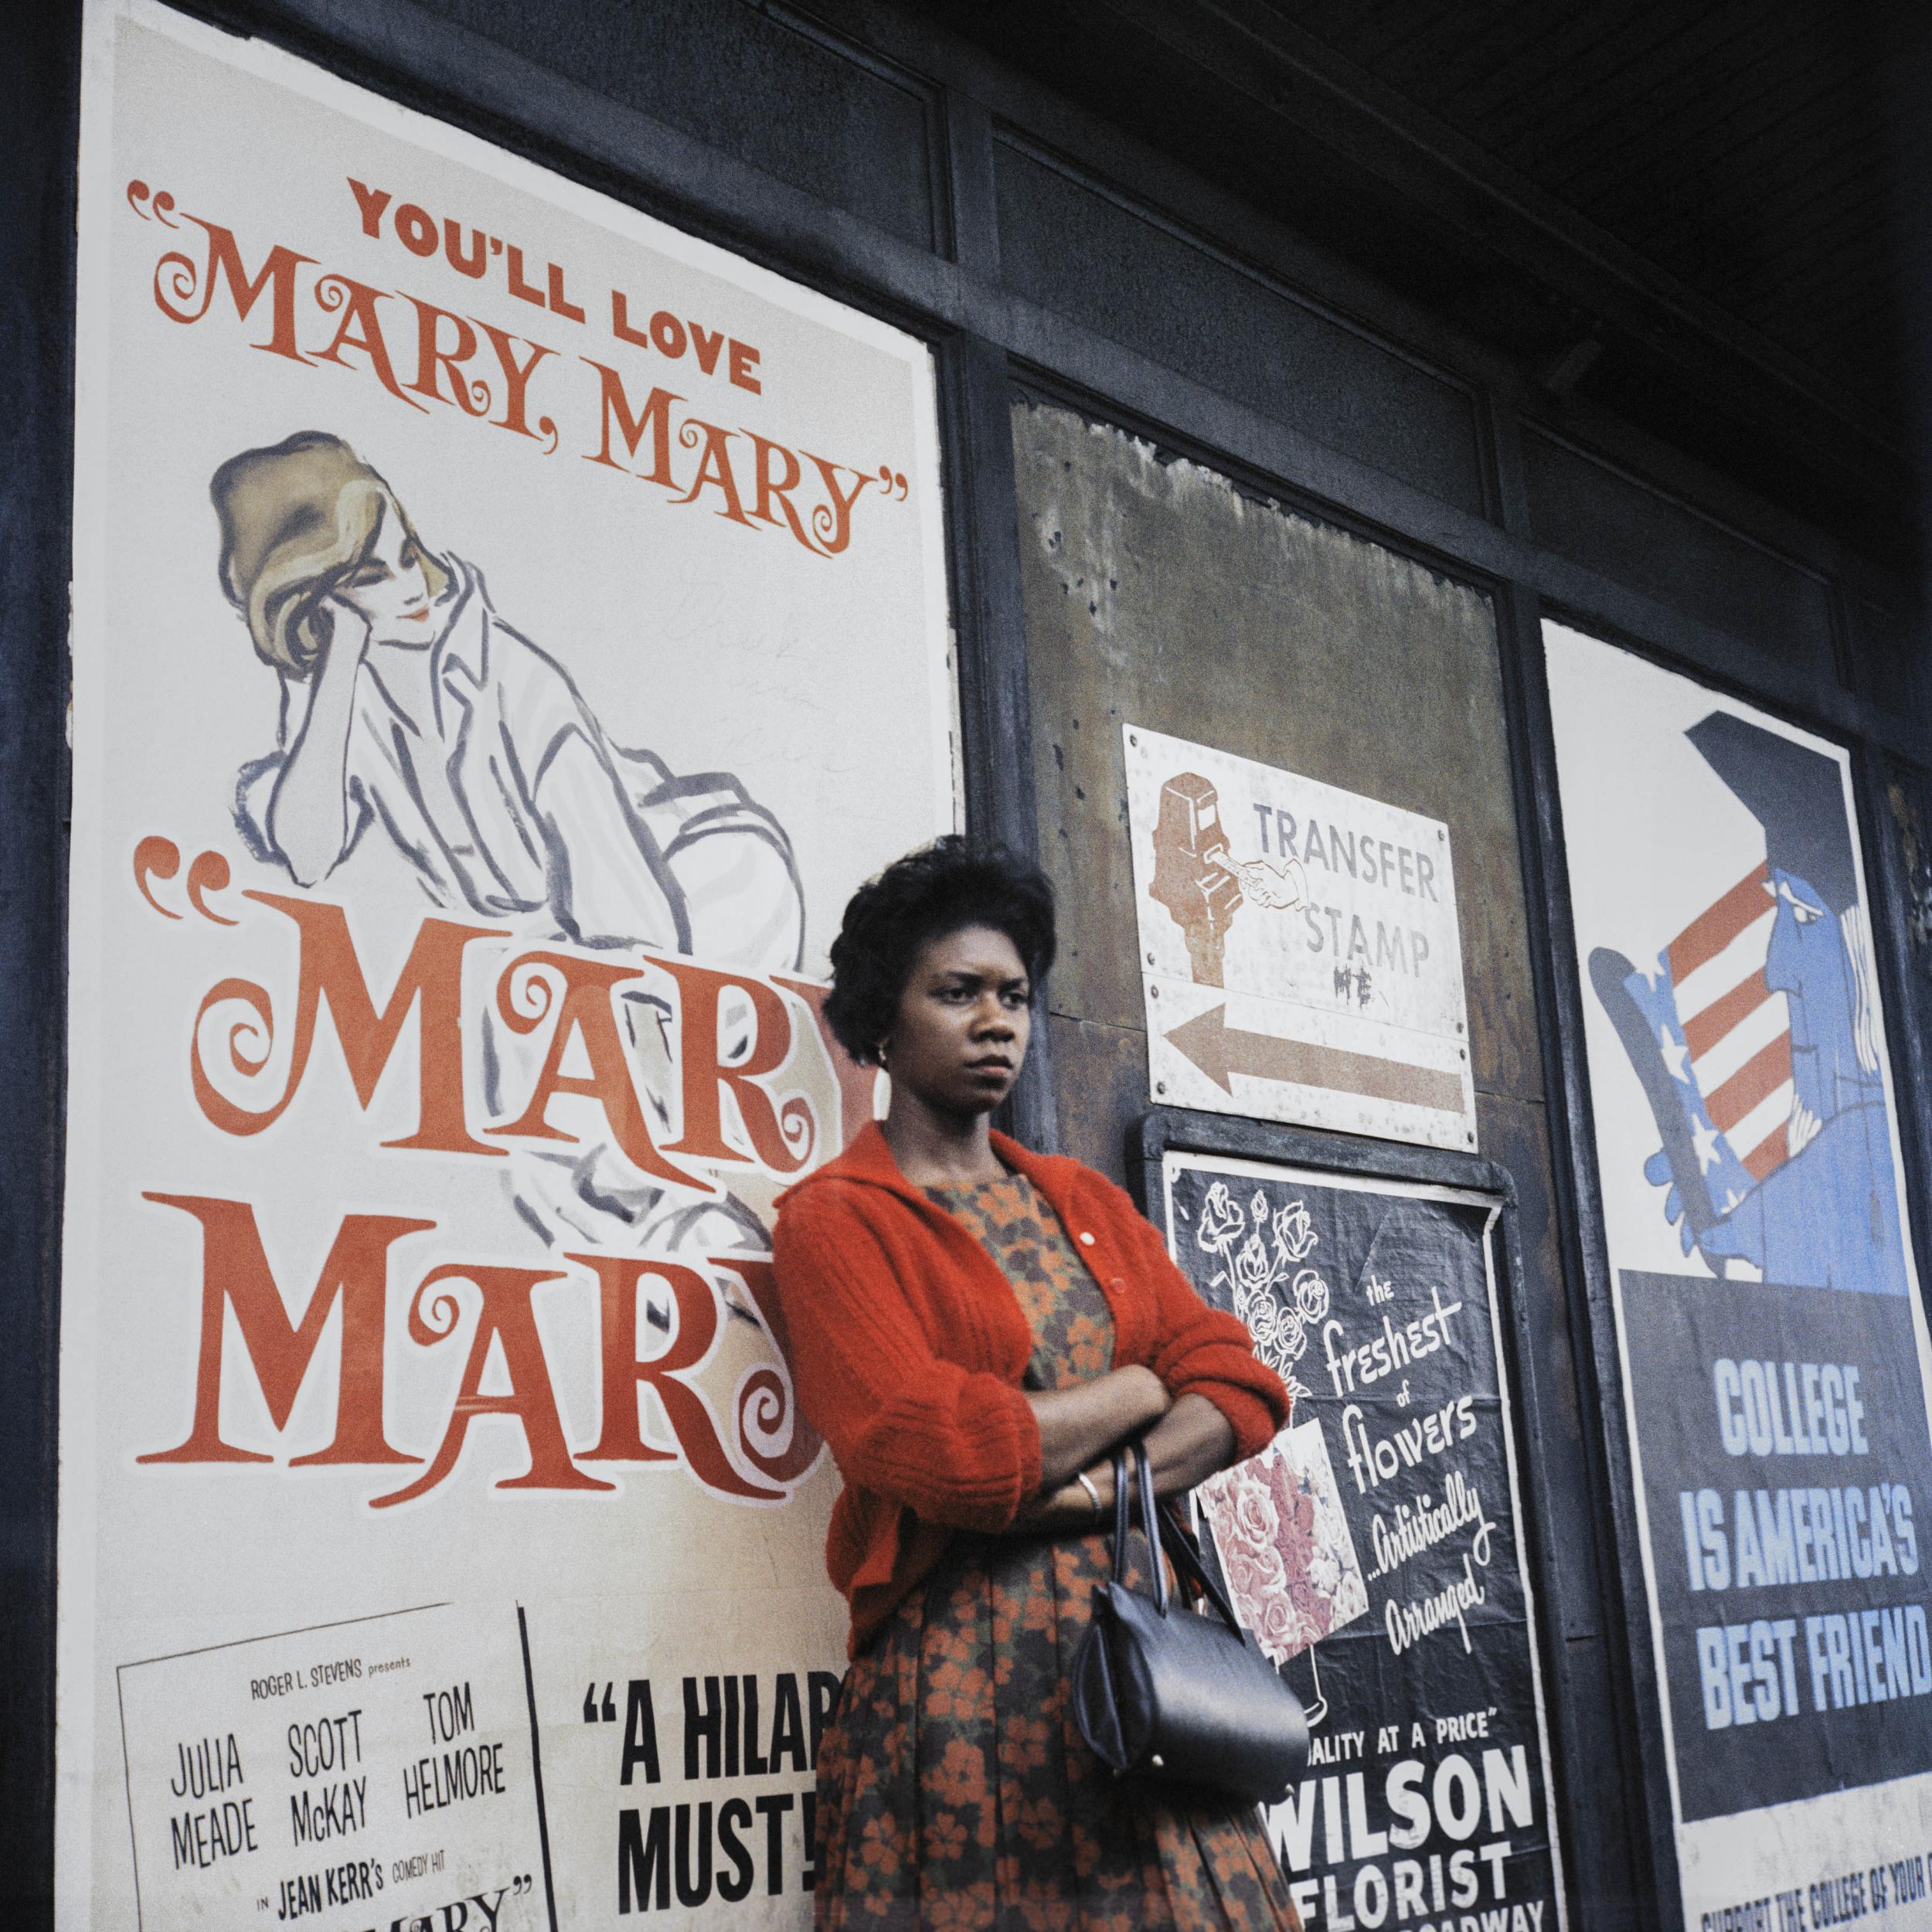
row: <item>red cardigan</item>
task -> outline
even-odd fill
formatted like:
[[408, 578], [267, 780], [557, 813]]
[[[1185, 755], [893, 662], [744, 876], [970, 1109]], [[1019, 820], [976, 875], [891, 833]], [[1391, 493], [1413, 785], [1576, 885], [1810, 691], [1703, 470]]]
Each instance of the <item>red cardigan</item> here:
[[[937, 1563], [954, 1529], [1002, 1530], [1039, 1492], [1043, 1480], [1039, 1428], [1020, 1386], [1033, 1345], [1029, 1325], [1004, 1276], [972, 1233], [903, 1177], [879, 1128], [870, 1124], [846, 1151], [783, 1195], [773, 1242], [777, 1278], [802, 1414], [826, 1440], [846, 1486], [835, 1504], [827, 1542], [828, 1572], [851, 1605], [852, 1655]], [[1256, 1359], [1243, 1323], [1204, 1304], [1124, 1191], [1070, 1158], [1038, 1156], [998, 1133], [992, 1141], [1001, 1160], [1028, 1178], [1055, 1211], [1104, 1294], [1115, 1320], [1114, 1365], [1151, 1366], [1174, 1396], [1193, 1391], [1211, 1400], [1230, 1420], [1241, 1458], [1264, 1447], [1287, 1419], [1290, 1399], [1280, 1378]]]

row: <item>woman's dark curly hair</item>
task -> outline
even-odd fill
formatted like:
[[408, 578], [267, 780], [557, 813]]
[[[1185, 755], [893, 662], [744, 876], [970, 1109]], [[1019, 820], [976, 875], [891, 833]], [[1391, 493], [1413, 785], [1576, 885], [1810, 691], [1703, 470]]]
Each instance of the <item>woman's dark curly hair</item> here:
[[1052, 966], [1056, 947], [1053, 893], [1050, 883], [1036, 866], [1003, 849], [975, 849], [962, 836], [951, 834], [902, 857], [858, 890], [848, 904], [830, 954], [834, 981], [824, 1010], [838, 1043], [861, 1064], [877, 1064], [879, 1046], [889, 1032], [918, 951], [928, 940], [981, 925], [1004, 933], [1017, 950], [1036, 991]]

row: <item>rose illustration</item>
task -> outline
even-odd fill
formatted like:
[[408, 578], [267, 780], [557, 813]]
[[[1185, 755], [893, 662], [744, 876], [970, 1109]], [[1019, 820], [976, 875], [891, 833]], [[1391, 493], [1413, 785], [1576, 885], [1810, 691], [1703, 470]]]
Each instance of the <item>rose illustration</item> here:
[[1284, 1315], [1281, 1323], [1283, 1351], [1287, 1360], [1292, 1362], [1298, 1360], [1305, 1352], [1308, 1339], [1306, 1328], [1298, 1315]]
[[1233, 1266], [1236, 1284], [1251, 1294], [1264, 1293], [1273, 1284], [1274, 1272], [1259, 1230], [1256, 1230], [1233, 1254]]
[[1258, 1613], [1250, 1627], [1264, 1649], [1277, 1654], [1274, 1661], [1285, 1662], [1287, 1655], [1304, 1645], [1308, 1639], [1299, 1628], [1292, 1607], [1284, 1596], [1274, 1595], [1257, 1607]]
[[1219, 1253], [1240, 1236], [1246, 1227], [1246, 1219], [1240, 1205], [1231, 1201], [1226, 1182], [1216, 1182], [1211, 1185], [1201, 1213], [1196, 1236], [1197, 1245], [1205, 1251]]
[[1297, 1305], [1303, 1318], [1310, 1321], [1319, 1321], [1327, 1315], [1331, 1304], [1330, 1290], [1325, 1279], [1312, 1268], [1304, 1268], [1295, 1276], [1293, 1287]]
[[1276, 1501], [1263, 1483], [1249, 1480], [1240, 1482], [1232, 1495], [1232, 1518], [1237, 1532], [1253, 1541], [1274, 1546], [1280, 1521]]
[[1311, 1218], [1303, 1202], [1298, 1199], [1285, 1206], [1274, 1216], [1273, 1226], [1277, 1245], [1284, 1266], [1301, 1262], [1316, 1245], [1319, 1238], [1312, 1228]]

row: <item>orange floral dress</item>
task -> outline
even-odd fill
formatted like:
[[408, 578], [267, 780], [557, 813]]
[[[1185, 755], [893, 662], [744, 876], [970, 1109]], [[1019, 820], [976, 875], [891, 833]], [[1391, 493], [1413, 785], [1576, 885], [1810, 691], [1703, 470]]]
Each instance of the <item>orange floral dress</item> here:
[[[908, 1596], [850, 1667], [837, 1716], [823, 1739], [818, 1766], [816, 1925], [828, 1932], [1039, 1928], [1043, 1932], [1299, 1932], [1299, 1923], [1255, 1808], [1219, 1793], [1117, 1780], [1079, 1736], [1067, 1691], [1074, 1652], [1088, 1624], [1092, 1590], [1111, 1575], [1111, 1535], [996, 1538], [961, 1532], [934, 1574]], [[1112, 1364], [1114, 1330], [1108, 1304], [1054, 1214], [1022, 1175], [927, 1192], [973, 1231], [1007, 1277], [1036, 1338], [1026, 1383], [1040, 1389], [1065, 1386], [1107, 1373]], [[1134, 1583], [1145, 1587], [1145, 1545], [1136, 1532]]]

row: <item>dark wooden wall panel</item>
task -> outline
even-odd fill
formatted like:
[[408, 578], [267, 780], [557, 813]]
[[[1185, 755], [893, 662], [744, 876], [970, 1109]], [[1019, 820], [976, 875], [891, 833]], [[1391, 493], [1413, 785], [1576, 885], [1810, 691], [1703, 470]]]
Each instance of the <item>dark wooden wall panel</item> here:
[[1611, 576], [1747, 642], [1784, 666], [1826, 683], [1836, 677], [1829, 586], [1824, 579], [1548, 434], [1526, 427], [1522, 442], [1534, 537], [1556, 553]]
[[1446, 502], [1480, 515], [1485, 502], [1475, 409], [1469, 393], [1240, 264], [1010, 139], [996, 147], [1001, 263], [1009, 288], [1335, 448], [1343, 449]]
[[1927, 756], [1932, 759], [1932, 639], [1927, 639], [1926, 621], [1860, 599], [1848, 599], [1847, 623], [1849, 648], [1857, 689], [1872, 704], [1900, 717], [1922, 723]]
[[[1875, 940], [1888, 1011], [1887, 1033], [1906, 1160], [1922, 1177], [1932, 1165], [1932, 770], [1898, 757], [1874, 757], [1861, 806], [1866, 837], [1869, 900], [1876, 906], [1896, 909], [1889, 924], [1875, 923]], [[1907, 1209], [1922, 1288], [1932, 1290], [1932, 1192], [1922, 1185], [1908, 1191]]]
[[611, 5], [604, 0], [426, 0], [432, 10], [528, 58], [821, 199], [901, 240], [928, 249], [946, 246], [934, 163], [935, 116], [924, 87], [872, 56], [774, 11], [704, 0], [651, 0], [649, 5]]
[[65, 726], [70, 684], [67, 645], [71, 539], [73, 247], [80, 39], [78, 10], [49, 6], [11, 18], [0, 83], [0, 364], [7, 372], [8, 457], [0, 476], [0, 798], [9, 830], [0, 848], [0, 1104], [6, 1122], [7, 1178], [0, 1205], [0, 1927], [32, 1932], [53, 1924], [57, 1351], [64, 1124], [68, 786]]

